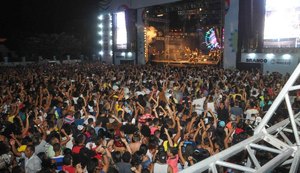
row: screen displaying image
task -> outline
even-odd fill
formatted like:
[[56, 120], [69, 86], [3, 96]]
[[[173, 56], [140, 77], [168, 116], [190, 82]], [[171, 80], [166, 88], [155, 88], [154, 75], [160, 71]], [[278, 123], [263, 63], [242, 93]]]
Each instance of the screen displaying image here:
[[300, 47], [300, 0], [266, 0], [265, 26], [264, 33], [264, 47], [283, 48], [296, 48]]
[[121, 12], [115, 13], [115, 28], [116, 48], [119, 49], [127, 49], [127, 36], [126, 23], [125, 12], [123, 11]]

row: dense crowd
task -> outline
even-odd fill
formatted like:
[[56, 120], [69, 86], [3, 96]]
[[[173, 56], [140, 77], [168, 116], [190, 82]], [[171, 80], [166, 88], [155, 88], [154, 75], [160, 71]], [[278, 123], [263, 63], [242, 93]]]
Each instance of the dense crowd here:
[[[97, 63], [86, 63], [69, 65], [32, 65], [16, 67], [0, 67], [0, 110], [1, 114], [0, 135], [0, 171], [19, 173], [52, 172], [79, 173], [83, 172], [94, 173], [112, 173], [116, 172], [125, 173], [175, 173], [223, 150], [251, 136], [255, 127], [261, 120], [289, 76], [277, 73], [263, 74], [257, 70], [247, 71], [242, 71], [230, 69], [226, 70], [208, 66], [181, 68], [162, 65], [158, 66], [145, 65], [139, 66], [116, 66]], [[299, 108], [298, 93], [293, 93], [294, 98], [293, 105], [294, 110]], [[230, 162], [240, 163], [246, 160], [242, 158], [238, 158]]]

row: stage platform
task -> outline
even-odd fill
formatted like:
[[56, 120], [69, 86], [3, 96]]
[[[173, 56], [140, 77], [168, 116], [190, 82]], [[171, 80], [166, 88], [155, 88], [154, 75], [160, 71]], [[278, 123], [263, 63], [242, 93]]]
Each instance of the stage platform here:
[[149, 62], [157, 64], [168, 64], [178, 66], [190, 66], [207, 65], [217, 65], [219, 64], [219, 60], [217, 61], [196, 61], [180, 60], [152, 60]]

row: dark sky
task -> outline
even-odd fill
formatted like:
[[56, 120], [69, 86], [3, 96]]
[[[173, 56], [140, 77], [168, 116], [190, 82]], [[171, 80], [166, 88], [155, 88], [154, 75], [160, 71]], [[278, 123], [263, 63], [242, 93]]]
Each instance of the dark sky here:
[[101, 0], [0, 0], [0, 37], [10, 38], [20, 34], [33, 35], [37, 33], [59, 33], [63, 32], [75, 34], [85, 34], [95, 32], [96, 34], [98, 3]]

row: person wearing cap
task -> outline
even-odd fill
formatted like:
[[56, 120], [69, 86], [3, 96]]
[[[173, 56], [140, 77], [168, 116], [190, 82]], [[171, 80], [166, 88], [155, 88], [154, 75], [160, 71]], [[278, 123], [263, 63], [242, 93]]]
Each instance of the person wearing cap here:
[[173, 173], [173, 171], [170, 165], [167, 164], [167, 156], [166, 152], [162, 151], [161, 151], [156, 154], [156, 158], [152, 168], [151, 171], [151, 173]]

